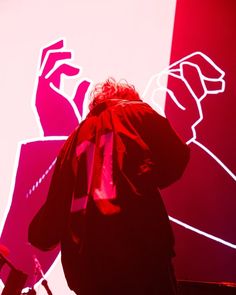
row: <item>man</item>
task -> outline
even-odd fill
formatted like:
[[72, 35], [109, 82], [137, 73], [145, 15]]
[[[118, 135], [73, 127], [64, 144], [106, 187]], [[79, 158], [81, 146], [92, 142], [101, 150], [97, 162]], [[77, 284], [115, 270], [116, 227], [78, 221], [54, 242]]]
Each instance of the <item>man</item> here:
[[158, 190], [171, 184], [181, 176], [188, 161], [189, 155], [188, 147], [177, 136], [166, 119], [157, 114], [152, 108], [141, 100], [134, 88], [126, 83], [117, 83], [112, 79], [108, 79], [105, 83], [97, 85], [92, 93], [90, 107], [90, 112], [86, 118], [67, 140], [58, 157], [47, 200], [30, 225], [29, 230], [29, 241], [37, 247], [43, 250], [51, 249], [61, 243], [62, 261], [65, 274], [69, 287], [78, 294], [85, 295], [124, 295], [128, 294], [145, 295], [159, 294], [171, 295], [176, 293], [175, 279], [172, 268], [171, 260], [174, 255], [174, 240], [166, 211]]

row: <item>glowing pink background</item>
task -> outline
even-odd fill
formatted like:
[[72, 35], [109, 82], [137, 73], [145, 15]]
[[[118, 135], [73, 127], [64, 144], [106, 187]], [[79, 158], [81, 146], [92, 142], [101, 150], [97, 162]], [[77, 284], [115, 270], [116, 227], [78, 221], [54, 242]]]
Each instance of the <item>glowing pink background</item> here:
[[[203, 1], [177, 1], [173, 38], [170, 64], [195, 51], [201, 51], [213, 60], [225, 73], [225, 90], [217, 94], [208, 93], [200, 102], [203, 119], [196, 127], [196, 141], [190, 143], [191, 157], [189, 164], [182, 179], [164, 191], [163, 195], [169, 214], [199, 229], [232, 243], [234, 247], [229, 247], [206, 238], [185, 229], [173, 223], [176, 239], [176, 269], [179, 279], [186, 279], [198, 281], [236, 281], [236, 221], [235, 217], [236, 199], [236, 162], [235, 149], [236, 145], [235, 128], [236, 109], [235, 92], [235, 70], [236, 60], [235, 56], [236, 46], [235, 40], [236, 10], [236, 2], [232, 0], [226, 1], [216, 1], [207, 0]], [[167, 96], [165, 109], [166, 115], [178, 130], [188, 130], [188, 120], [195, 116], [194, 111], [183, 117]], [[180, 83], [171, 77], [168, 82], [168, 88], [175, 89], [177, 96], [189, 107], [191, 99]], [[208, 77], [216, 78], [221, 75], [213, 72], [209, 65], [200, 62], [202, 74]], [[200, 97], [203, 91], [195, 73], [190, 80], [190, 84], [195, 88]], [[223, 162], [232, 173], [231, 175], [211, 156], [206, 152], [205, 147], [209, 150]], [[217, 85], [217, 80], [206, 80], [206, 88], [211, 90]], [[192, 72], [189, 65], [185, 69], [186, 77]]]
[[[196, 128], [198, 141], [218, 156], [231, 171], [235, 172], [235, 82], [235, 62], [234, 53], [236, 49], [232, 41], [235, 37], [235, 1], [218, 1], [213, 6], [212, 1], [176, 1], [147, 1], [85, 1], [41, 1], [39, 5], [36, 1], [23, 0], [19, 1], [1, 1], [0, 6], [0, 30], [1, 34], [0, 75], [0, 119], [1, 152], [0, 159], [0, 221], [4, 220], [4, 211], [9, 205], [8, 201], [11, 194], [11, 181], [14, 177], [14, 159], [16, 159], [17, 143], [23, 140], [33, 141], [42, 136], [32, 106], [36, 95], [38, 65], [41, 48], [63, 37], [66, 42], [65, 47], [74, 50], [74, 64], [83, 68], [80, 79], [88, 78], [96, 82], [103, 80], [110, 76], [126, 79], [135, 85], [140, 93], [144, 91], [151, 76], [159, 72], [172, 63], [195, 51], [201, 51], [211, 58], [225, 72], [226, 90], [216, 95], [208, 94], [201, 102], [204, 119]], [[192, 157], [184, 178], [162, 193], [170, 215], [231, 242], [235, 243], [234, 201], [235, 189], [235, 181], [211, 158], [193, 142], [191, 143]], [[229, 248], [187, 230], [174, 224], [177, 243], [176, 271], [179, 279], [210, 280], [233, 280], [236, 276], [235, 262], [236, 258], [235, 249]], [[179, 116], [179, 112], [167, 96], [166, 113], [175, 127], [188, 136], [189, 120], [194, 122], [197, 113], [188, 111], [185, 119]], [[65, 281], [59, 260], [47, 279], [54, 294], [70, 294]], [[191, 108], [189, 93], [173, 78], [167, 82], [165, 74], [162, 78], [162, 86], [174, 90], [181, 102]], [[186, 68], [186, 76], [200, 96], [202, 90], [198, 78], [190, 68]], [[205, 62], [200, 61], [200, 69], [210, 77], [217, 75]], [[65, 81], [65, 92], [72, 94], [76, 79]], [[164, 108], [165, 92], [157, 92], [158, 102]], [[37, 294], [44, 294], [42, 287], [38, 287]]]
[[[66, 38], [66, 46], [74, 51], [74, 64], [84, 67], [81, 77], [88, 77], [95, 82], [103, 80], [109, 76], [126, 79], [137, 87], [138, 91], [142, 93], [151, 75], [158, 72], [169, 64], [170, 51], [175, 7], [175, 1], [155, 1], [151, 0], [143, 1], [60, 1], [32, 1], [28, 0], [16, 1], [0, 1], [0, 34], [1, 38], [0, 61], [0, 98], [0, 115], [1, 121], [0, 128], [1, 144], [0, 167], [0, 220], [4, 219], [4, 211], [9, 206], [8, 197], [11, 193], [11, 180], [14, 175], [14, 163], [18, 142], [23, 140], [36, 138], [40, 136], [40, 131], [31, 108], [31, 104], [35, 97], [34, 86], [38, 68], [39, 50], [50, 42], [62, 37]], [[59, 261], [49, 276], [48, 281], [53, 293], [58, 294], [70, 294], [65, 282]], [[66, 83], [66, 90], [71, 94], [75, 81]], [[40, 294], [45, 294], [41, 286], [37, 291]], [[163, 104], [164, 96], [160, 98]]]

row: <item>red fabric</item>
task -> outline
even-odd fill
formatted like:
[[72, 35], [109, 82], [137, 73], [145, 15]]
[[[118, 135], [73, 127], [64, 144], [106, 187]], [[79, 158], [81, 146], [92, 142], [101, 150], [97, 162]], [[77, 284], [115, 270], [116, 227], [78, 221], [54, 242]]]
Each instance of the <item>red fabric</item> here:
[[158, 276], [169, 264], [174, 252], [173, 247], [174, 241], [167, 214], [160, 196], [159, 189], [169, 185], [181, 176], [188, 161], [189, 153], [188, 147], [179, 139], [170, 126], [167, 120], [159, 115], [148, 105], [141, 101], [111, 100], [95, 107], [85, 120], [66, 142], [58, 158], [47, 201], [44, 206], [32, 222], [29, 231], [29, 238], [31, 243], [45, 250], [60, 242], [62, 247], [62, 261], [65, 273], [69, 286], [74, 290], [83, 290], [81, 294], [97, 294], [98, 285], [103, 286], [120, 284], [139, 287], [153, 283], [158, 284]]

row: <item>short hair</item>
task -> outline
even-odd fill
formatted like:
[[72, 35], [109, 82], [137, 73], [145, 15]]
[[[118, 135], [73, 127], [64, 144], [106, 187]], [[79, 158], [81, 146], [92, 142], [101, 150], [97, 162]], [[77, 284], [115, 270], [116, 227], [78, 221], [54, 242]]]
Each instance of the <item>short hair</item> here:
[[140, 97], [134, 86], [130, 84], [125, 80], [122, 81], [124, 82], [116, 82], [115, 78], [109, 77], [105, 82], [96, 84], [91, 92], [90, 97], [89, 109], [90, 111], [97, 105], [105, 101], [114, 99], [127, 100], [140, 100]]

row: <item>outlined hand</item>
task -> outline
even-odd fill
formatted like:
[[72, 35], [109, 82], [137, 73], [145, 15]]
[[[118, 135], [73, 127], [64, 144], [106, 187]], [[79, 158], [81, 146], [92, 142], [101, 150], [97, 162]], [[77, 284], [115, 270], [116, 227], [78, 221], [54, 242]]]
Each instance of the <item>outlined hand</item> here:
[[64, 40], [60, 40], [48, 46], [42, 50], [39, 74], [37, 87], [35, 104], [44, 136], [67, 136], [71, 133], [81, 120], [83, 109], [83, 103], [89, 87], [92, 82], [88, 79], [82, 79], [77, 82], [72, 97], [70, 97], [64, 92], [62, 82], [62, 76], [77, 77], [82, 69], [69, 63], [73, 59], [73, 54], [71, 50], [64, 50]]
[[[225, 90], [225, 81], [223, 80], [225, 73], [206, 55], [200, 52], [195, 52], [172, 64], [167, 68], [151, 78], [144, 92], [144, 96], [146, 100], [150, 99], [156, 103], [158, 102], [157, 95], [159, 91], [164, 91], [168, 94], [166, 98], [165, 114], [181, 137], [188, 143], [192, 142], [196, 137], [196, 133], [195, 128], [199, 122], [203, 119], [201, 104], [202, 99], [206, 97], [207, 94], [216, 94]], [[166, 77], [164, 76], [168, 76], [168, 86], [163, 86], [162, 80]]]

